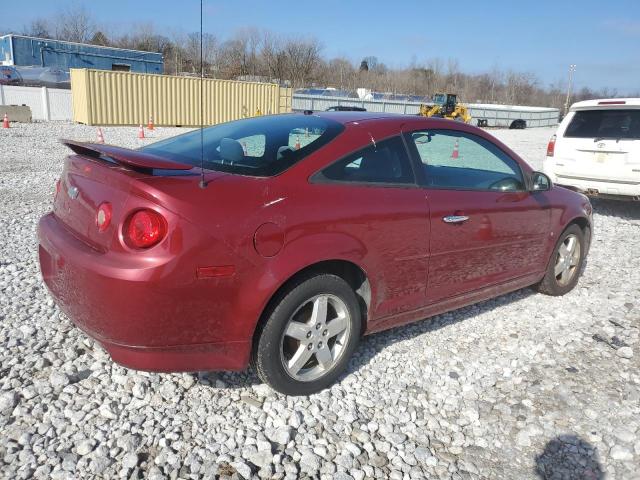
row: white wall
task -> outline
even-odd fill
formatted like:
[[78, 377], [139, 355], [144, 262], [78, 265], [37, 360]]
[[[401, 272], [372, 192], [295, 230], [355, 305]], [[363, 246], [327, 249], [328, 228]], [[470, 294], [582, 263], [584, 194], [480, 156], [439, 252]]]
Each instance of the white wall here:
[[28, 105], [31, 109], [33, 120], [57, 120], [72, 121], [71, 91], [66, 89], [56, 89], [45, 87], [34, 87], [12, 86], [0, 85], [0, 105]]

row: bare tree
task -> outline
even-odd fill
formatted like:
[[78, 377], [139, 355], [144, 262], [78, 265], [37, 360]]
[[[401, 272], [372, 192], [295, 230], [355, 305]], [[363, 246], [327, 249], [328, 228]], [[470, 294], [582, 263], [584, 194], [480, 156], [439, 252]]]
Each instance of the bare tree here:
[[329, 82], [332, 86], [336, 86], [342, 89], [346, 89], [354, 91], [358, 88], [357, 81], [357, 71], [354, 66], [350, 61], [344, 58], [334, 58], [320, 66], [325, 68], [323, 76], [329, 78]]
[[[217, 74], [220, 69], [220, 53], [217, 39], [213, 34], [204, 33], [202, 39], [202, 57], [205, 75]], [[182, 56], [183, 61], [188, 69], [194, 73], [200, 72], [201, 68], [200, 57], [200, 33], [195, 32], [188, 35], [183, 45]]]
[[262, 40], [262, 49], [261, 53], [264, 66], [269, 77], [279, 83], [283, 83], [287, 78], [287, 55], [285, 51], [283, 40], [278, 36], [270, 32], [264, 32]]
[[152, 23], [143, 23], [141, 24], [136, 24], [130, 29], [133, 33], [120, 36], [118, 40], [112, 43], [119, 47], [154, 52], [165, 52], [171, 45], [170, 39], [163, 35], [160, 35]]
[[79, 5], [74, 5], [59, 12], [54, 21], [54, 30], [56, 38], [62, 40], [81, 43], [88, 43], [94, 35], [96, 28], [95, 23], [85, 8]]
[[28, 27], [23, 28], [23, 34], [29, 36], [45, 38], [50, 38], [53, 36], [51, 32], [51, 24], [45, 19], [39, 18], [32, 21], [31, 22]]
[[91, 39], [90, 43], [94, 45], [107, 46], [110, 44], [109, 40], [105, 34], [101, 31], [97, 30]]
[[320, 43], [315, 39], [291, 39], [286, 42], [284, 49], [286, 55], [288, 66], [288, 76], [294, 86], [304, 86], [307, 81], [312, 77], [314, 69], [320, 58]]

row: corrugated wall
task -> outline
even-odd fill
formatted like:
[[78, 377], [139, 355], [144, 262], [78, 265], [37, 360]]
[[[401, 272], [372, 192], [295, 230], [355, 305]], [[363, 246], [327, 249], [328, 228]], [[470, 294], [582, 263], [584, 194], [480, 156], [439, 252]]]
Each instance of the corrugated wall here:
[[162, 74], [164, 62], [162, 53], [141, 51], [54, 40], [43, 38], [29, 37], [18, 35], [8, 35], [12, 43], [13, 65], [51, 67], [66, 71], [72, 68], [85, 68], [90, 67], [95, 69], [112, 70], [114, 64], [128, 66], [131, 72]]
[[[90, 125], [129, 125], [146, 124], [151, 115], [156, 126], [197, 126], [201, 124], [200, 78], [157, 75], [82, 69], [71, 69], [71, 75], [74, 121]], [[262, 115], [290, 111], [290, 103], [280, 98], [288, 93], [275, 84], [206, 79], [203, 82], [204, 105], [203, 124], [208, 125], [254, 116], [259, 109]]]
[[80, 123], [86, 124], [90, 125], [90, 106], [88, 100], [88, 77], [85, 70], [71, 69], [70, 72], [71, 83], [76, 86], [72, 90], [72, 94], [71, 98], [72, 104], [73, 120]]

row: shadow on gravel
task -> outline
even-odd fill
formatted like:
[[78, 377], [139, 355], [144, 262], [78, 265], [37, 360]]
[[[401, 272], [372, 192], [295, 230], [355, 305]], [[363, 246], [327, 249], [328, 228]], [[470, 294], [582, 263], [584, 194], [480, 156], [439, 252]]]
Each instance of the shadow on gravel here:
[[[374, 359], [379, 352], [389, 345], [449, 326], [510, 303], [522, 300], [537, 293], [532, 290], [526, 288], [464, 308], [418, 321], [414, 323], [394, 328], [364, 337], [350, 362], [346, 371], [338, 380], [338, 383], [347, 375], [356, 371]], [[263, 383], [251, 368], [240, 372], [214, 372], [199, 374], [194, 374], [195, 379], [201, 384], [223, 388], [251, 388], [252, 385]], [[225, 385], [215, 383], [221, 380]]]
[[595, 213], [603, 216], [633, 220], [640, 220], [640, 202], [635, 201], [609, 200], [594, 198], [590, 198]]
[[362, 339], [361, 343], [348, 367], [346, 374], [352, 373], [373, 360], [377, 355], [389, 345], [447, 327], [508, 304], [520, 301], [537, 294], [534, 290], [526, 288], [466, 307], [424, 319], [413, 323], [370, 335]]
[[535, 472], [541, 479], [550, 480], [558, 479], [569, 480], [603, 480], [605, 476], [599, 461], [597, 452], [593, 446], [579, 437], [572, 435], [561, 435], [551, 440], [547, 443], [543, 452], [535, 458], [536, 466]]

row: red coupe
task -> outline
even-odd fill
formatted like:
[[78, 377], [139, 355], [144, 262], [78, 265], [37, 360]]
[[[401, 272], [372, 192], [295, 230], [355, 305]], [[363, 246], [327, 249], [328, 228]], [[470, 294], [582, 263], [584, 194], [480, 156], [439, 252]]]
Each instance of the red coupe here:
[[333, 383], [344, 370], [362, 335], [408, 323], [532, 285], [545, 294], [563, 295], [576, 285], [591, 239], [593, 210], [586, 196], [552, 185], [548, 177], [531, 169], [516, 153], [481, 129], [449, 120], [361, 112], [303, 113], [245, 119], [183, 134], [137, 150], [65, 140], [71, 151], [57, 185], [53, 210], [39, 222], [39, 257], [43, 278], [60, 307], [76, 325], [100, 343], [117, 363], [137, 369], [162, 372], [246, 369], [251, 360], [259, 376], [276, 390], [289, 394], [311, 394]]

